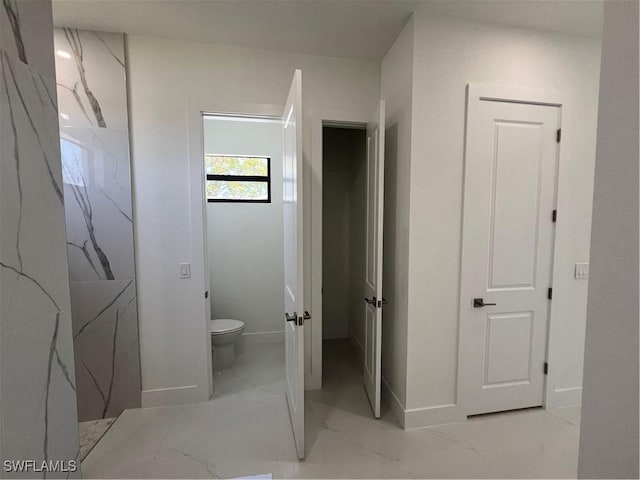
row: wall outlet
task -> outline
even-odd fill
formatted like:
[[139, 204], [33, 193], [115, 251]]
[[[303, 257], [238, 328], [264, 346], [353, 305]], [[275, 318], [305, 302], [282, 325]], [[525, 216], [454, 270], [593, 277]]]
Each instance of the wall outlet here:
[[575, 279], [587, 279], [589, 276], [589, 263], [576, 263], [575, 266], [575, 271], [574, 273]]
[[180, 263], [179, 265], [180, 275], [180, 279], [186, 279], [190, 278], [191, 274], [190, 269], [190, 263]]

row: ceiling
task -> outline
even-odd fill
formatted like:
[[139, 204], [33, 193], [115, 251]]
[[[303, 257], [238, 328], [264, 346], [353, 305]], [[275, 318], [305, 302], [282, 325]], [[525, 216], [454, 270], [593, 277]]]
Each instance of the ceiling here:
[[54, 25], [106, 31], [113, 31], [193, 41], [321, 55], [366, 59], [382, 59], [414, 10], [421, 9], [432, 15], [448, 15], [519, 27], [545, 30], [596, 37], [600, 35], [602, 23], [602, 0], [53, 0]]

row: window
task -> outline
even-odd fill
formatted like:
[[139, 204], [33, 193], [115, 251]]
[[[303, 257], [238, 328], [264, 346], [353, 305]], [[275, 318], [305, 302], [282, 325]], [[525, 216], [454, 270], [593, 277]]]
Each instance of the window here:
[[270, 157], [255, 157], [211, 155], [207, 154], [205, 158], [206, 184], [206, 194], [208, 202], [240, 202], [271, 203], [271, 196]]

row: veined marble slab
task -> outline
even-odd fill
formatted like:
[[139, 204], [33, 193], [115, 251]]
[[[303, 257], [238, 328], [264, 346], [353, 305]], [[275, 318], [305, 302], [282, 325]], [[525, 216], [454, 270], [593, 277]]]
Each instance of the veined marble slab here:
[[83, 282], [71, 282], [71, 297], [73, 320], [73, 330], [78, 398], [78, 416], [80, 421], [90, 420], [117, 416], [126, 408], [140, 407], [140, 374], [135, 282], [131, 280], [117, 280], [115, 281]]
[[126, 87], [126, 76], [124, 52], [124, 35], [120, 34], [97, 32], [72, 28], [56, 28], [54, 32], [56, 73], [60, 106], [61, 126], [112, 128], [126, 129], [128, 125]]
[[[64, 213], [56, 102], [52, 76], [48, 78], [49, 68], [44, 60], [53, 49], [38, 26], [51, 23], [50, 5], [45, 2], [18, 2], [6, 0], [0, 5], [0, 171], [0, 422], [0, 456], [5, 460], [59, 460], [67, 462], [78, 459], [78, 447], [75, 384]], [[7, 32], [8, 12], [13, 12], [9, 28], [21, 31], [24, 50], [18, 49]], [[34, 477], [34, 471], [12, 472], [11, 476]], [[67, 477], [67, 472], [48, 472], [48, 478]]]
[[20, 62], [31, 67], [52, 82], [55, 77], [52, 40], [53, 29], [51, 2], [46, 0], [1, 0], [0, 5], [0, 49], [6, 52]]
[[125, 408], [140, 407], [141, 395], [133, 232], [124, 35], [57, 27], [54, 31], [57, 92], [60, 121], [59, 137], [62, 159], [73, 326], [79, 420], [84, 421], [116, 416]]
[[70, 274], [71, 281], [129, 279], [134, 278], [133, 235], [128, 131], [120, 129], [61, 127], [60, 136], [62, 157]]

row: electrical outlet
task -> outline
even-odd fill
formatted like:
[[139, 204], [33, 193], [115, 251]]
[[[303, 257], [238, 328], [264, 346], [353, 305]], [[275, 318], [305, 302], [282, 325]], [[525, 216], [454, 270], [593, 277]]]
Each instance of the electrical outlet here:
[[587, 279], [589, 276], [589, 263], [576, 263], [575, 266], [575, 279]]

